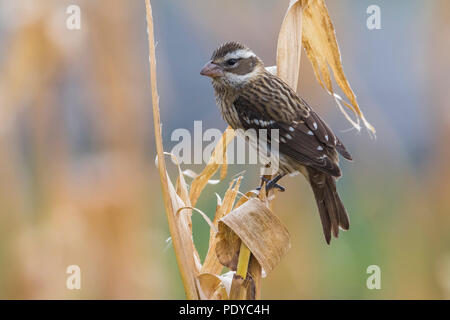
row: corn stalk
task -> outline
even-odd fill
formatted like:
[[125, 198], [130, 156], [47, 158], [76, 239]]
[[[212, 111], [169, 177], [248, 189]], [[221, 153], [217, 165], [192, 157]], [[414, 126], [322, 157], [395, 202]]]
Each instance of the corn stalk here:
[[164, 152], [161, 133], [161, 126], [159, 106], [159, 97], [157, 89], [156, 62], [154, 34], [152, 11], [150, 0], [146, 0], [146, 16], [148, 28], [148, 36], [150, 64], [151, 91], [152, 99], [155, 138], [157, 153], [158, 165], [166, 214], [173, 245], [176, 257], [184, 287], [187, 299], [198, 299], [198, 294], [196, 288], [194, 275], [189, 268], [188, 258], [184, 250], [179, 228], [175, 220], [174, 210], [170, 194]]

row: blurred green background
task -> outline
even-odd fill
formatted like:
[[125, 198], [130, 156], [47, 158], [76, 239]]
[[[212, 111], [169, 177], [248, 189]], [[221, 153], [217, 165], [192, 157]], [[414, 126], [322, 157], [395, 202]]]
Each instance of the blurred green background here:
[[[89, 0], [0, 0], [0, 298], [20, 298], [183, 299], [184, 295], [172, 248], [166, 241], [169, 236], [157, 170], [154, 165], [155, 151], [152, 120], [144, 1]], [[303, 54], [299, 92], [326, 120], [345, 143], [355, 159], [354, 163], [343, 163], [344, 177], [337, 183], [351, 220], [351, 227], [328, 247], [324, 242], [316, 206], [310, 189], [302, 177], [286, 178], [283, 183], [289, 190], [275, 199], [275, 212], [289, 228], [293, 246], [281, 263], [263, 282], [262, 297], [270, 299], [450, 299], [450, 114], [449, 97], [450, 2], [445, 0], [424, 1], [418, 0], [342, 0], [326, 1], [336, 30], [346, 74], [368, 119], [377, 129], [377, 140], [371, 140], [366, 132], [351, 130], [332, 99], [318, 86], [308, 59]], [[269, 65], [274, 65], [277, 35], [289, 1], [261, 0], [195, 1], [152, 0], [157, 43], [158, 81], [166, 152], [176, 144], [170, 140], [171, 131], [178, 128], [192, 129], [194, 120], [202, 120], [204, 129], [226, 127], [216, 107], [210, 82], [198, 74], [215, 47], [224, 41], [235, 40], [247, 44]], [[230, 166], [227, 179], [219, 185], [209, 187], [196, 205], [212, 218], [216, 202], [215, 192], [223, 195], [230, 177], [243, 170], [242, 166]], [[209, 234], [208, 225], [194, 213], [193, 220], [194, 238], [201, 256], [205, 256]], [[381, 7], [382, 30], [369, 31], [366, 26], [367, 7], [373, 3]], [[81, 266], [82, 290], [66, 289], [66, 267], [73, 264]], [[81, 30], [67, 30], [66, 7], [75, 3], [81, 7]], [[381, 266], [382, 290], [368, 290], [366, 268], [371, 265]], [[249, 166], [241, 190], [245, 191], [258, 185], [258, 168]], [[203, 166], [184, 166], [199, 172]]]

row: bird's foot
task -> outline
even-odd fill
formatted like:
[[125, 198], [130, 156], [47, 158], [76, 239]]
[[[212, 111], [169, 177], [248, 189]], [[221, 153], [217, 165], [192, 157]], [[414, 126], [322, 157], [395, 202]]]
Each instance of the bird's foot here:
[[[272, 189], [277, 189], [281, 192], [283, 192], [287, 189], [277, 183], [281, 177], [278, 176], [270, 180], [262, 176], [261, 179], [262, 185], [265, 181], [266, 191], [266, 193]], [[256, 190], [260, 191], [262, 187], [258, 187]]]

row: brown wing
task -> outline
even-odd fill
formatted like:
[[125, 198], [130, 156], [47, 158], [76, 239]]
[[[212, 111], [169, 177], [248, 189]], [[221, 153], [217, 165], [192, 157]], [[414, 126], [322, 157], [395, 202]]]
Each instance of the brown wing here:
[[268, 129], [269, 143], [271, 138], [270, 129], [279, 129], [279, 151], [302, 164], [315, 168], [321, 171], [337, 177], [341, 175], [336, 150], [351, 161], [351, 156], [339, 140], [320, 117], [282, 81], [277, 77], [267, 74], [250, 84], [236, 100], [234, 104], [242, 125], [243, 129]]

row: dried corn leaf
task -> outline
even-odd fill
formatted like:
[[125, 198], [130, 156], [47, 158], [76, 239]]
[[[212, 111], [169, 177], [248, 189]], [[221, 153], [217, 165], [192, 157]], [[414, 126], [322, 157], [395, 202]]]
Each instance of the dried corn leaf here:
[[287, 229], [281, 222], [277, 216], [273, 214], [265, 204], [258, 199], [250, 199], [238, 208], [229, 213], [219, 221], [219, 232], [217, 236], [219, 240], [216, 249], [217, 256], [220, 262], [232, 270], [236, 270], [241, 240], [245, 243], [267, 274], [276, 266], [290, 247], [289, 235]]
[[[360, 131], [360, 118], [366, 127], [375, 135], [375, 130], [373, 126], [368, 123], [359, 107], [356, 97], [349, 84], [345, 76], [342, 65], [341, 57], [335, 34], [335, 30], [326, 6], [323, 0], [317, 0], [313, 1], [309, 1], [307, 5], [303, 10], [302, 31], [302, 42], [308, 57], [312, 64], [317, 79], [324, 89], [328, 91], [335, 99], [347, 119], [356, 128]], [[338, 85], [350, 101], [350, 104], [344, 101], [333, 91], [330, 68]], [[344, 103], [347, 107], [353, 111], [357, 117], [356, 121], [349, 116], [341, 106], [340, 102]]]
[[[201, 267], [201, 264], [199, 256], [192, 238], [192, 210], [195, 210], [200, 213], [208, 224], [212, 224], [207, 216], [201, 211], [190, 206], [190, 200], [187, 186], [178, 158], [172, 154], [164, 151], [164, 155], [170, 155], [173, 161], [177, 165], [178, 174], [176, 182], [175, 194], [173, 194], [173, 186], [168, 175], [167, 176], [169, 187], [170, 197], [172, 201], [176, 220], [179, 225], [179, 231], [184, 244], [187, 248], [185, 252], [189, 261], [193, 258], [193, 267], [192, 269], [197, 275]], [[182, 215], [179, 214], [183, 209], [184, 211]]]
[[[228, 144], [233, 140], [235, 136], [235, 132], [229, 126], [225, 131], [218, 143], [207, 165], [203, 171], [199, 176], [195, 178], [191, 185], [190, 196], [191, 203], [194, 207], [201, 193], [206, 185], [210, 179], [217, 171], [221, 165], [226, 167], [226, 161], [224, 162], [225, 155]], [[224, 174], [224, 171], [221, 172]]]
[[241, 196], [241, 198], [239, 199], [234, 207], [234, 209], [238, 208], [239, 207], [250, 199], [255, 197], [259, 195], [258, 194], [256, 190], [251, 190]]
[[167, 173], [168, 189], [174, 212], [175, 220], [177, 222], [178, 226], [179, 235], [183, 244], [183, 253], [186, 258], [186, 265], [184, 266], [190, 270], [191, 274], [195, 276], [199, 273], [201, 268], [201, 264], [199, 256], [194, 243], [192, 235], [192, 231], [191, 214], [176, 214], [187, 207], [183, 201], [178, 195]]
[[178, 216], [183, 210], [187, 211], [191, 211], [192, 210], [200, 214], [206, 223], [208, 223], [208, 224], [212, 230], [216, 233], [218, 232], [217, 228], [214, 226], [212, 222], [206, 214], [202, 211], [197, 208], [187, 206], [179, 209], [176, 213]]
[[227, 174], [227, 167], [228, 169], [227, 160], [227, 152], [226, 152], [228, 144], [222, 144], [223, 148], [222, 153], [222, 162], [220, 174], [220, 180], [224, 180]]
[[149, 53], [149, 60], [153, 114], [155, 139], [156, 147], [158, 158], [158, 166], [167, 218], [176, 257], [186, 295], [188, 299], [198, 299], [198, 290], [196, 284], [196, 275], [201, 266], [198, 255], [193, 243], [190, 224], [185, 215], [181, 215], [178, 220], [175, 214], [178, 209], [186, 205], [178, 195], [169, 178], [167, 173], [164, 155], [164, 150], [162, 141], [161, 126], [159, 103], [159, 96], [157, 86], [156, 59], [152, 10], [150, 0], [145, 0]]
[[228, 300], [228, 293], [226, 287], [231, 285], [231, 280], [228, 280], [224, 277], [218, 276], [214, 274], [204, 273], [198, 276], [197, 278], [199, 282], [198, 286], [201, 293], [201, 300]]
[[[196, 173], [193, 170], [187, 169], [183, 171], [183, 175], [190, 178], [195, 179], [200, 175]], [[215, 185], [219, 183], [220, 183], [221, 180], [219, 179], [211, 179], [213, 180], [208, 180], [207, 184]]]
[[[216, 213], [213, 221], [213, 225], [217, 228], [220, 219], [231, 211], [238, 193], [239, 188], [241, 180], [240, 176], [236, 181], [232, 181], [228, 189], [225, 194], [224, 198], [221, 205], [217, 204]], [[209, 246], [207, 254], [200, 273], [207, 273], [218, 274], [222, 271], [223, 267], [217, 258], [216, 251], [216, 247], [218, 239], [216, 235], [218, 234], [211, 227], [210, 233]]]
[[188, 189], [186, 181], [185, 181], [183, 172], [181, 169], [180, 163], [177, 157], [174, 155], [170, 153], [166, 152], [163, 154], [170, 155], [173, 161], [176, 165], [177, 166], [178, 174], [176, 182], [176, 187], [177, 193], [185, 204], [186, 206], [190, 206], [190, 201]]
[[222, 199], [222, 204], [220, 205], [220, 209], [216, 214], [213, 221], [214, 226], [218, 227], [218, 223], [221, 218], [230, 212], [233, 208], [235, 200], [239, 191], [240, 184], [242, 179], [242, 177], [238, 177], [238, 178], [234, 180], [230, 183], [229, 188], [225, 194], [223, 201]]
[[288, 84], [296, 91], [298, 84], [300, 66], [301, 50], [302, 28], [302, 1], [298, 0], [296, 1], [291, 1], [283, 21], [278, 38], [277, 51], [277, 68], [276, 68], [278, 76]]

